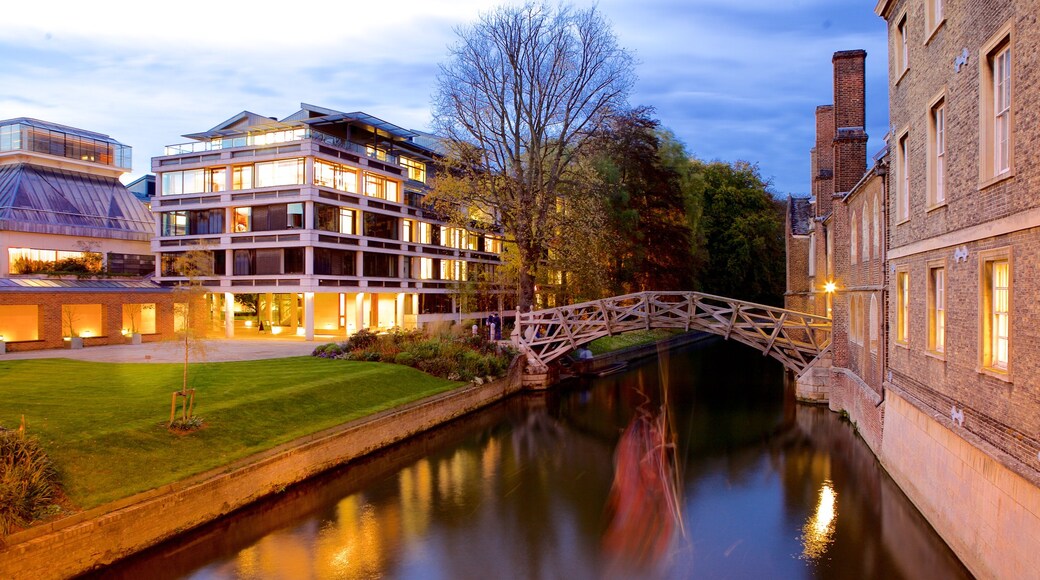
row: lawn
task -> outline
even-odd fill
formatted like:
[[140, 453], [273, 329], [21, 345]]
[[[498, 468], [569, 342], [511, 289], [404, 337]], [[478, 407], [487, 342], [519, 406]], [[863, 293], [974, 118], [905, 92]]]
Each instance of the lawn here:
[[632, 331], [621, 334], [600, 338], [589, 343], [589, 348], [594, 355], [598, 355], [634, 346], [652, 343], [672, 337], [682, 331], [667, 329], [652, 329], [648, 330]]
[[66, 496], [78, 507], [87, 508], [173, 482], [294, 439], [401, 404], [457, 387], [459, 383], [432, 377], [411, 368], [397, 365], [297, 357], [257, 361], [191, 364], [189, 386], [196, 389], [196, 414], [205, 419], [205, 428], [190, 434], [175, 434], [166, 429], [172, 392], [180, 388], [182, 364], [99, 363], [57, 359], [0, 361], [0, 383], [4, 397], [0, 398], [0, 425], [13, 429], [24, 414], [31, 434], [37, 436], [58, 469]]

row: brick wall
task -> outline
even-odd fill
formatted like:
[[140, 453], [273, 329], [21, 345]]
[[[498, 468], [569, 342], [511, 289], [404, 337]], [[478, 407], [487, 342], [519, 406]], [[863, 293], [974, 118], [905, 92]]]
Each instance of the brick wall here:
[[[125, 290], [118, 292], [78, 292], [36, 290], [24, 292], [0, 292], [0, 305], [38, 305], [38, 329], [39, 341], [7, 342], [6, 347], [9, 352], [63, 348], [65, 344], [62, 333], [62, 304], [97, 304], [101, 306], [102, 326], [102, 335], [84, 338], [84, 347], [112, 344], [124, 344], [126, 340], [122, 333], [122, 308], [124, 304], [156, 303], [156, 333], [142, 336], [143, 341], [156, 341], [174, 338], [174, 293], [167, 291], [134, 292]], [[203, 331], [207, 326], [206, 318], [199, 316], [194, 322], [198, 330]]]

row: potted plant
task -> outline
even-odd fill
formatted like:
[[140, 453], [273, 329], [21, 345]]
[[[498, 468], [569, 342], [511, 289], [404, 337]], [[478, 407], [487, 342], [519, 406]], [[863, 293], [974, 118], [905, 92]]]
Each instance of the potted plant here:
[[142, 336], [140, 332], [140, 323], [142, 306], [139, 304], [123, 304], [124, 312], [124, 319], [127, 323], [126, 337], [131, 345], [140, 345], [142, 342]]

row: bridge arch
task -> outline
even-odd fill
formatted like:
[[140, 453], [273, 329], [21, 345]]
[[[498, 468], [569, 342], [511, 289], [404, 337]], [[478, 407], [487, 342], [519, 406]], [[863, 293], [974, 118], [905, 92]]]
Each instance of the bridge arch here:
[[787, 368], [800, 375], [828, 350], [831, 342], [831, 318], [697, 292], [674, 292], [641, 292], [555, 308], [518, 313], [512, 339], [515, 346], [526, 355], [529, 364], [536, 369], [546, 369], [550, 363], [582, 345], [598, 338], [628, 331], [657, 328], [705, 331], [748, 345], [780, 361]]

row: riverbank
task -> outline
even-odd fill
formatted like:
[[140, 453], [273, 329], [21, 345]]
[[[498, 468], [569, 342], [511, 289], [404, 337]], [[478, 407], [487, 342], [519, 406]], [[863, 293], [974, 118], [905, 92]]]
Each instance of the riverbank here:
[[435, 395], [310, 435], [195, 476], [4, 537], [0, 552], [0, 568], [6, 577], [65, 578], [105, 565], [156, 544], [179, 533], [213, 520], [309, 477], [402, 440], [507, 397], [521, 389], [520, 367], [515, 363], [506, 378], [481, 385], [470, 385]]

